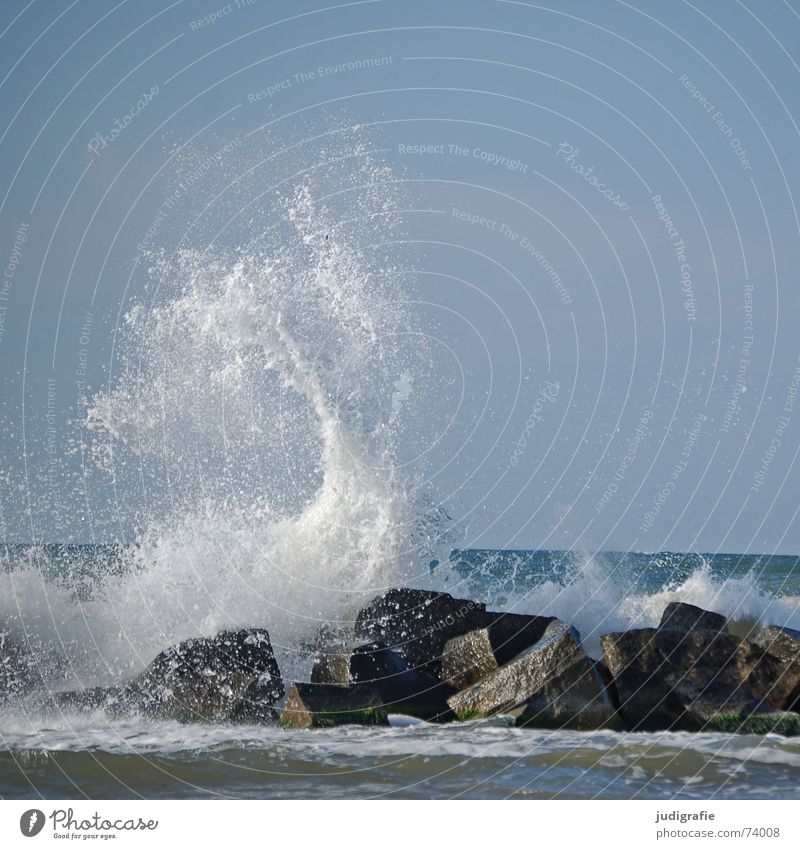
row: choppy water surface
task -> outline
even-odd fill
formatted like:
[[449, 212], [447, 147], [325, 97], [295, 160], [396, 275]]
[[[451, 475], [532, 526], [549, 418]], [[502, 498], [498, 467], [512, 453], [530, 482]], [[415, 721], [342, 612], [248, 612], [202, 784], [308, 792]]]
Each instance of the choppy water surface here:
[[[30, 703], [6, 712], [0, 722], [0, 796], [7, 798], [230, 797], [238, 798], [365, 797], [440, 798], [794, 798], [800, 796], [800, 740], [719, 734], [578, 732], [513, 729], [501, 719], [437, 726], [395, 716], [392, 728], [343, 728], [307, 731], [249, 727], [229, 728], [129, 721], [112, 723], [103, 717], [70, 716], [42, 718]], [[499, 606], [557, 614], [579, 622], [590, 652], [600, 633], [613, 628], [655, 624], [669, 600], [680, 597], [742, 619], [798, 623], [796, 558], [609, 555], [583, 559], [556, 552], [467, 552], [453, 553], [453, 575], [461, 575], [460, 589]], [[72, 548], [36, 552], [54, 573], [59, 560], [91, 573], [92, 550]], [[113, 549], [101, 549], [97, 559], [113, 571]]]
[[776, 737], [740, 737], [716, 734], [633, 734], [530, 731], [501, 726], [496, 720], [438, 727], [417, 724], [381, 729], [344, 728], [304, 732], [257, 728], [226, 729], [165, 724], [148, 725], [92, 723], [82, 719], [54, 727], [5, 722], [0, 767], [2, 795], [6, 798], [48, 797], [53, 798], [180, 798], [214, 796], [241, 798], [355, 798], [378, 797], [417, 798], [798, 798], [800, 741]]

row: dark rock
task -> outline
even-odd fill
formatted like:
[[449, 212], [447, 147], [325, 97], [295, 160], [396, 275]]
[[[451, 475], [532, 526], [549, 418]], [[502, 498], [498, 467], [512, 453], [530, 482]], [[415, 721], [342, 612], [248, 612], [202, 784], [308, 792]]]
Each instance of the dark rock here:
[[229, 718], [232, 722], [243, 723], [265, 724], [277, 721], [279, 715], [272, 705], [280, 696], [276, 696], [275, 681], [270, 673], [266, 673], [253, 680], [248, 686], [234, 707]]
[[454, 716], [446, 700], [456, 692], [455, 688], [436, 679], [412, 669], [402, 656], [382, 643], [373, 643], [356, 648], [349, 660], [349, 680], [355, 684], [368, 685], [374, 688], [380, 695], [385, 709], [389, 712], [407, 714], [428, 720], [437, 721], [452, 720]]
[[559, 621], [554, 617], [546, 617], [502, 612], [488, 614], [493, 618], [487, 628], [493, 652], [499, 665], [503, 665], [511, 660], [543, 638], [551, 624]]
[[711, 612], [690, 604], [681, 602], [674, 602], [667, 605], [658, 628], [686, 632], [696, 630], [705, 630], [719, 632], [726, 632], [728, 624], [727, 618], [717, 613]]
[[506, 613], [486, 614], [493, 618], [487, 627], [472, 631], [447, 641], [443, 651], [440, 677], [457, 689], [465, 689], [508, 662], [541, 639], [550, 623], [556, 620], [552, 617], [540, 617]]
[[290, 687], [284, 709], [278, 722], [288, 728], [319, 728], [347, 724], [370, 725], [388, 725], [387, 713], [384, 708], [380, 694], [373, 687], [356, 685], [347, 687], [332, 685], [305, 683], [293, 683]]
[[614, 679], [605, 663], [600, 660], [592, 660], [594, 667], [605, 687], [616, 710], [619, 710], [619, 698]]
[[172, 719], [185, 722], [257, 721], [257, 717], [272, 718], [270, 706], [284, 695], [284, 687], [272, 650], [268, 633], [261, 629], [245, 629], [237, 631], [223, 631], [215, 637], [190, 639], [162, 652], [140, 676], [121, 686], [52, 694], [50, 704], [56, 708], [89, 711], [102, 710], [110, 716], [140, 714], [159, 719]]
[[790, 663], [800, 662], [800, 632], [786, 627], [770, 626], [758, 632], [753, 642], [782, 661]]
[[604, 635], [601, 639], [605, 661], [617, 687], [621, 713], [629, 728], [647, 730], [672, 729], [698, 730], [716, 715], [750, 709], [753, 702], [784, 710], [800, 683], [800, 665], [784, 663], [758, 647], [731, 635], [705, 630], [683, 632], [660, 628], [638, 630]]
[[319, 684], [333, 684], [346, 685], [350, 683], [350, 653], [317, 654], [317, 659], [311, 671], [311, 682]]
[[92, 712], [101, 710], [110, 717], [114, 717], [122, 715], [129, 711], [129, 700], [124, 687], [97, 687], [79, 691], [56, 692], [51, 694], [48, 706], [71, 712]]
[[403, 713], [429, 720], [443, 721], [454, 718], [446, 700], [456, 692], [454, 688], [411, 668], [402, 656], [382, 643], [371, 643], [357, 648], [348, 656], [338, 654], [323, 656], [312, 669], [312, 683], [346, 686], [353, 684], [368, 685], [378, 692], [387, 711], [393, 713]]
[[457, 599], [446, 593], [397, 587], [377, 597], [359, 613], [355, 627], [356, 636], [367, 641], [383, 643], [403, 656], [410, 666], [425, 674], [440, 678], [441, 658], [445, 643], [454, 637], [485, 626], [490, 621], [484, 604], [466, 599]]
[[580, 647], [578, 633], [567, 624], [555, 621], [549, 625], [542, 639], [519, 657], [494, 671], [474, 685], [450, 698], [448, 703], [459, 718], [483, 717], [498, 713], [507, 713], [516, 717], [517, 724], [538, 727], [588, 729], [618, 727], [614, 707], [595, 667]]
[[254, 680], [258, 679], [263, 702], [269, 705], [283, 696], [284, 687], [267, 632], [262, 629], [246, 629], [237, 631], [223, 631], [215, 637], [190, 639], [159, 654], [147, 670], [132, 685], [141, 695], [141, 710], [163, 718], [171, 718], [183, 721], [218, 721], [229, 716]]
[[0, 705], [10, 697], [20, 697], [25, 695], [42, 683], [41, 674], [36, 656], [27, 647], [27, 643], [22, 639], [18, 639], [0, 629]]

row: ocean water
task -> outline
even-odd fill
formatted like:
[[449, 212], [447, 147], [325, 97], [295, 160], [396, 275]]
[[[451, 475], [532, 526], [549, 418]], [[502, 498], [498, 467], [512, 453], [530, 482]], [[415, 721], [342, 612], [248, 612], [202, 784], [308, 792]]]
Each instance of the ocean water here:
[[[135, 675], [168, 645], [233, 627], [267, 627], [285, 679], [305, 680], [312, 664], [304, 647], [322, 625], [351, 621], [362, 604], [390, 586], [429, 587], [484, 601], [493, 609], [559, 616], [578, 627], [587, 651], [597, 657], [602, 632], [657, 623], [666, 604], [680, 598], [728, 615], [745, 631], [757, 623], [799, 625], [800, 570], [794, 557], [457, 550], [468, 523], [437, 489], [437, 474], [453, 458], [436, 452], [455, 408], [453, 366], [402, 257], [391, 247], [406, 244], [399, 209], [416, 207], [385, 167], [370, 160], [359, 138], [331, 135], [325, 158], [296, 185], [287, 183], [288, 166], [272, 176], [263, 171], [271, 157], [241, 164], [233, 154], [207, 177], [262, 204], [230, 202], [237, 216], [222, 215], [212, 246], [142, 256], [148, 277], [114, 331], [114, 358], [107, 382], [75, 416], [81, 424], [63, 468], [78, 467], [78, 478], [36, 509], [96, 540], [115, 537], [108, 529], [125, 528], [120, 545], [8, 545], [0, 549], [0, 633], [24, 645], [48, 691], [112, 684]], [[397, 718], [390, 729], [347, 728], [302, 732], [266, 727], [212, 727], [68, 715], [44, 716], [36, 695], [0, 706], [0, 797], [162, 797], [685, 797], [798, 796], [800, 742], [780, 738], [551, 732], [512, 729], [502, 719], [437, 727]], [[263, 187], [283, 186], [277, 197]]]
[[[112, 721], [100, 716], [40, 714], [34, 697], [3, 708], [0, 717], [0, 796], [4, 798], [598, 798], [702, 799], [717, 798], [795, 798], [800, 796], [800, 740], [775, 736], [740, 736], [720, 734], [579, 732], [514, 729], [502, 718], [438, 726], [395, 715], [389, 728], [344, 727], [304, 732], [267, 727], [228, 727], [139, 720]], [[714, 609], [749, 627], [755, 622], [800, 625], [800, 569], [797, 558], [742, 555], [606, 554], [590, 557], [560, 552], [465, 551], [452, 553], [451, 562], [433, 569], [432, 586], [439, 568], [448, 567], [449, 588], [489, 602], [493, 607], [559, 615], [577, 623], [591, 652], [600, 633], [616, 628], [655, 625], [668, 601], [682, 599]], [[90, 611], [98, 574], [117, 575], [122, 552], [117, 547], [49, 546], [37, 549], [20, 546], [6, 549], [6, 576], [24, 575], [33, 565], [53, 581], [72, 586], [74, 605]], [[296, 656], [279, 647], [281, 662], [303, 671]], [[241, 624], [270, 626], [266, 613], [262, 619]], [[52, 687], [63, 687], [54, 671]]]

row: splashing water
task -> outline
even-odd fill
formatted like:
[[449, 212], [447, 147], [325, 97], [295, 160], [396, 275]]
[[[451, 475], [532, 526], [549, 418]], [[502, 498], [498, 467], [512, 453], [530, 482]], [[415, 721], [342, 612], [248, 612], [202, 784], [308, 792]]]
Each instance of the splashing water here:
[[1, 576], [12, 585], [3, 598], [25, 601], [4, 612], [6, 622], [17, 623], [34, 645], [56, 647], [81, 687], [137, 671], [165, 646], [190, 636], [211, 635], [226, 627], [267, 626], [279, 651], [316, 631], [321, 624], [350, 614], [364, 597], [390, 585], [412, 580], [417, 570], [413, 530], [420, 517], [419, 503], [410, 495], [418, 469], [396, 463], [398, 437], [417, 390], [414, 357], [421, 353], [416, 340], [409, 344], [409, 318], [391, 266], [373, 264], [365, 254], [327, 228], [307, 189], [300, 189], [286, 206], [277, 251], [248, 248], [236, 252], [184, 250], [170, 258], [153, 256], [151, 304], [139, 303], [127, 313], [118, 341], [120, 369], [112, 389], [96, 395], [87, 419], [94, 467], [110, 476], [119, 515], [134, 515], [141, 525], [136, 544], [126, 551], [127, 570], [94, 586], [89, 600], [79, 601], [31, 570]]
[[[336, 217], [305, 185], [287, 199], [264, 247], [255, 240], [239, 249], [182, 249], [171, 256], [149, 255], [151, 286], [128, 311], [116, 337], [117, 364], [109, 389], [94, 396], [86, 426], [93, 472], [106, 474], [117, 515], [137, 527], [136, 541], [117, 556], [122, 567], [103, 570], [86, 592], [35, 563], [0, 572], [0, 620], [3, 630], [31, 646], [47, 682], [59, 687], [104, 684], [139, 671], [163, 648], [189, 637], [213, 634], [227, 627], [268, 627], [286, 675], [294, 674], [292, 650], [325, 623], [350, 618], [362, 602], [385, 587], [401, 584], [425, 585], [485, 600], [494, 608], [557, 616], [578, 626], [588, 652], [598, 657], [601, 633], [656, 624], [669, 601], [684, 600], [748, 623], [800, 625], [796, 601], [764, 593], [752, 573], [720, 580], [704, 561], [689, 573], [644, 590], [601, 557], [575, 557], [565, 575], [549, 566], [538, 576], [528, 560], [504, 564], [500, 575], [473, 569], [467, 578], [447, 562], [453, 541], [448, 513], [424, 489], [424, 451], [411, 450], [418, 462], [405, 461], [403, 438], [409, 424], [424, 420], [438, 388], [432, 354], [416, 329], [411, 296], [400, 287], [401, 273], [382, 250], [377, 258], [356, 244], [380, 241], [391, 209], [382, 186], [388, 175], [379, 169], [363, 177], [372, 212], [339, 228]], [[431, 560], [442, 562], [433, 575], [427, 567]]]
[[770, 624], [800, 628], [800, 597], [789, 595], [775, 596], [758, 582], [758, 557], [741, 556], [741, 575], [712, 569], [714, 559], [701, 555], [686, 556], [630, 554], [624, 555], [551, 552], [499, 552], [484, 563], [464, 562], [457, 572], [466, 573], [470, 592], [505, 609], [532, 614], [555, 616], [574, 625], [579, 630], [585, 650], [595, 658], [601, 657], [600, 636], [610, 632], [657, 626], [667, 605], [678, 600], [723, 614], [729, 619], [731, 632], [744, 637], [756, 627]]

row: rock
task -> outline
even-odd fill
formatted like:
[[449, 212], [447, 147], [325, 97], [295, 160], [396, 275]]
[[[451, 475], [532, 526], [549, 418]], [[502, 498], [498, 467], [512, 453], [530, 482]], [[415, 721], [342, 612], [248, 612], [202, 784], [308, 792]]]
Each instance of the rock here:
[[629, 728], [645, 730], [677, 729], [698, 730], [715, 716], [750, 709], [753, 703], [783, 709], [791, 702], [800, 683], [800, 664], [788, 664], [773, 657], [761, 648], [731, 635], [705, 630], [683, 632], [659, 628], [636, 630], [604, 635], [601, 640], [606, 665], [613, 676], [619, 698], [620, 712]]
[[80, 692], [54, 693], [50, 704], [56, 708], [88, 711], [101, 710], [112, 717], [139, 714], [158, 719], [171, 719], [183, 722], [266, 721], [274, 717], [269, 707], [284, 695], [284, 686], [272, 650], [268, 633], [262, 629], [244, 629], [236, 631], [224, 631], [213, 638], [190, 639], [160, 653], [144, 672], [126, 684], [109, 688], [96, 688]]
[[312, 683], [323, 684], [335, 684], [346, 685], [350, 683], [350, 655], [341, 653], [323, 653], [318, 655], [315, 663], [312, 669], [310, 678]]
[[671, 602], [665, 609], [658, 628], [686, 632], [694, 630], [705, 630], [719, 632], [726, 632], [728, 624], [727, 618], [717, 613], [711, 612], [690, 604], [681, 602]]
[[405, 714], [432, 721], [447, 721], [455, 718], [446, 701], [456, 692], [455, 688], [411, 668], [402, 656], [382, 643], [373, 643], [356, 648], [349, 660], [349, 680], [355, 684], [368, 685], [377, 691], [387, 712]]
[[508, 713], [516, 717], [517, 724], [535, 727], [589, 729], [617, 727], [618, 723], [612, 703], [595, 667], [580, 647], [578, 633], [567, 624], [556, 621], [550, 624], [541, 640], [517, 658], [492, 672], [477, 683], [451, 697], [448, 702], [459, 718], [483, 717], [498, 713]]
[[749, 713], [745, 711], [718, 714], [706, 721], [700, 730], [744, 734], [777, 734], [788, 737], [800, 736], [800, 714], [782, 711], [770, 711], [766, 713]]
[[487, 627], [475, 630], [449, 640], [442, 651], [441, 678], [458, 690], [465, 689], [508, 662], [541, 639], [550, 623], [556, 620], [552, 617], [541, 617], [504, 613], [488, 614], [495, 617]]
[[276, 696], [275, 683], [271, 674], [266, 673], [253, 680], [248, 686], [234, 707], [229, 717], [230, 721], [236, 723], [267, 724], [277, 721], [279, 715], [272, 705], [280, 696]]
[[163, 718], [170, 718], [182, 721], [218, 721], [229, 716], [254, 680], [258, 680], [263, 703], [270, 704], [284, 696], [284, 687], [267, 632], [262, 629], [244, 629], [237, 631], [224, 631], [213, 638], [190, 639], [161, 653], [132, 685], [141, 695], [141, 711]]
[[131, 703], [131, 698], [124, 687], [97, 687], [79, 691], [55, 692], [51, 694], [46, 706], [70, 712], [88, 712], [101, 711], [110, 718], [117, 718], [131, 713], [134, 708]]
[[615, 710], [619, 710], [619, 697], [613, 677], [605, 663], [600, 660], [592, 660], [595, 669], [604, 685], [615, 708]]
[[360, 685], [348, 686], [305, 683], [293, 683], [290, 687], [285, 706], [278, 722], [283, 726], [291, 728], [319, 728], [347, 724], [370, 725], [388, 725], [387, 713], [383, 706], [381, 696], [374, 688]]
[[770, 626], [758, 632], [753, 642], [777, 658], [788, 663], [800, 662], [800, 632], [786, 627]]
[[15, 638], [9, 633], [4, 631], [0, 627], [0, 705], [10, 697], [20, 697], [25, 695], [42, 683], [42, 679], [36, 657], [27, 648], [27, 643], [23, 640]]
[[369, 685], [378, 692], [387, 711], [393, 713], [401, 713], [432, 721], [444, 721], [454, 718], [446, 700], [456, 692], [455, 688], [414, 670], [401, 655], [382, 643], [377, 642], [357, 647], [349, 656], [331, 655], [321, 658], [312, 671], [312, 683], [319, 683], [346, 686], [353, 684]]
[[368, 642], [381, 642], [403, 656], [412, 668], [439, 679], [441, 670], [441, 657], [446, 642], [454, 637], [485, 626], [489, 621], [484, 604], [466, 599], [457, 599], [446, 593], [396, 587], [376, 598], [359, 613], [355, 627], [357, 637]]

